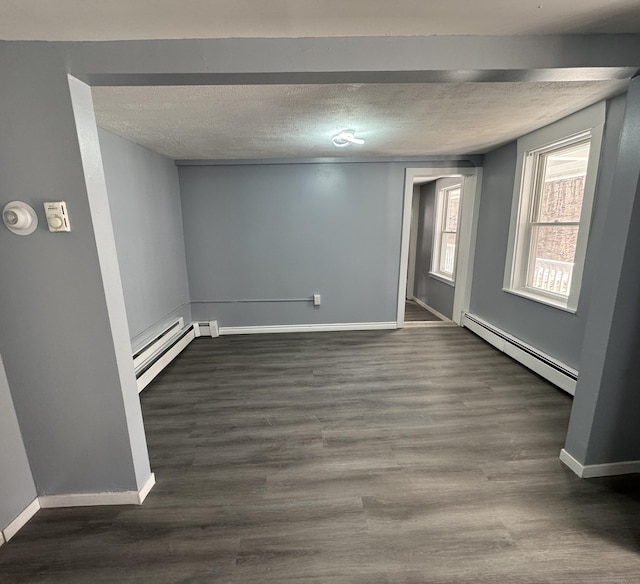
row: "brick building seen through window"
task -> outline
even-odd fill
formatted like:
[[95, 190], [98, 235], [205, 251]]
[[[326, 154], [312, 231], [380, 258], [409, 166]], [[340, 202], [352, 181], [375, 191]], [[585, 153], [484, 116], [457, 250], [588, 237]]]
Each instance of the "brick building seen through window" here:
[[[573, 177], [545, 182], [539, 202], [538, 221], [548, 224], [533, 227], [531, 253], [531, 261], [535, 264], [530, 272], [530, 281], [528, 285], [568, 296], [576, 250], [581, 209], [583, 200], [585, 175]], [[557, 221], [559, 225], [547, 225]]]

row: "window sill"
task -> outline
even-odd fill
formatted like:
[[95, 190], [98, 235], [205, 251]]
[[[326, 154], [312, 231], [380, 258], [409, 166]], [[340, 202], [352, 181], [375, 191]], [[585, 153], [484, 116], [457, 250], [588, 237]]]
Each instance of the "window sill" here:
[[429, 272], [430, 277], [448, 285], [452, 287], [455, 287], [455, 280], [447, 278], [446, 277], [439, 274], [433, 272]]
[[516, 289], [502, 288], [502, 291], [510, 294], [531, 300], [535, 302], [573, 314], [577, 313], [577, 308], [571, 307], [568, 306], [561, 301], [546, 296], [533, 293], [526, 290]]

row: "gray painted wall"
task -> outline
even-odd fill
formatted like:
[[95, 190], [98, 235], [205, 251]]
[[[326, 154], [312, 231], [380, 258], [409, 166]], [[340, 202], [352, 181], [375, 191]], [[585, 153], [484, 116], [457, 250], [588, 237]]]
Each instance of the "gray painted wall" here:
[[578, 381], [565, 449], [582, 464], [598, 464], [622, 461], [640, 461], [640, 427], [637, 414], [640, 408], [638, 385], [640, 378], [640, 283], [640, 160], [640, 79], [636, 78], [632, 83], [628, 97], [615, 172], [606, 180], [606, 187], [610, 192], [605, 219], [602, 224], [600, 244], [592, 250], [594, 270], [599, 276], [592, 281], [592, 309], [589, 314], [582, 354], [581, 374]]
[[516, 142], [511, 143], [485, 155], [483, 183], [480, 206], [470, 312], [480, 317], [570, 366], [579, 369], [582, 345], [591, 296], [591, 285], [596, 275], [593, 261], [594, 253], [602, 243], [602, 224], [606, 215], [611, 180], [617, 156], [618, 144], [625, 104], [625, 97], [621, 96], [609, 102], [601, 156], [599, 176], [580, 299], [577, 312], [573, 314], [502, 291], [516, 163]]
[[[246, 166], [195, 166], [179, 168], [182, 197], [188, 271], [195, 319], [218, 318], [220, 326], [374, 322], [396, 321], [404, 174], [404, 164], [305, 164]], [[315, 292], [322, 295], [322, 306], [314, 308], [311, 302], [236, 304], [206, 304], [214, 300], [255, 299], [281, 299], [311, 297]]]
[[37, 494], [15, 412], [3, 363], [0, 357], [0, 529], [4, 529], [8, 524], [36, 498]]
[[189, 295], [186, 266], [183, 229], [177, 168], [172, 161], [158, 154], [104, 130], [98, 131], [106, 181], [130, 335], [135, 344], [136, 338], [148, 335], [171, 317], [183, 316], [187, 323], [190, 319], [188, 312]]
[[[56, 51], [36, 50], [28, 43], [0, 53], [0, 188], [0, 206], [16, 198], [34, 205], [41, 222], [35, 233], [21, 238], [0, 227], [0, 272], [12, 276], [0, 278], [0, 349], [38, 494], [55, 494], [134, 490], [150, 475], [149, 464], [129, 345], [129, 336], [89, 87], [74, 83], [75, 116], [65, 61]], [[61, 199], [67, 201], [72, 231], [64, 234], [49, 233], [44, 222], [42, 202]]]
[[425, 184], [421, 188], [420, 197], [418, 239], [416, 259], [416, 275], [414, 292], [415, 297], [436, 310], [448, 318], [452, 319], [455, 287], [439, 280], [429, 275], [432, 257], [436, 207], [436, 196], [437, 190], [455, 182], [447, 178], [447, 180], [440, 180]]

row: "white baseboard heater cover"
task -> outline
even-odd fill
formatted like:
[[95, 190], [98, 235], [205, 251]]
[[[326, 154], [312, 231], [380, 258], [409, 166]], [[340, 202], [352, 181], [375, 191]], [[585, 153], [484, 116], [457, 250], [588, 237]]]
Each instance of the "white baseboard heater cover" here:
[[184, 328], [182, 317], [168, 326], [133, 354], [134, 367], [139, 393], [174, 359], [182, 352], [194, 338], [205, 336], [218, 337], [219, 333], [217, 321], [193, 322]]
[[575, 392], [578, 372], [574, 369], [517, 338], [476, 316], [467, 313], [463, 316], [462, 325], [482, 338], [498, 349], [573, 396]]
[[135, 350], [133, 356], [134, 364], [134, 368], [138, 369], [143, 363], [149, 359], [170, 339], [181, 331], [184, 327], [184, 322], [181, 317], [164, 327], [160, 332], [145, 342], [142, 346]]
[[393, 321], [391, 322], [371, 322], [349, 323], [312, 324], [290, 325], [266, 325], [248, 326], [220, 327], [219, 331], [221, 336], [231, 335], [254, 334], [291, 333], [316, 332], [358, 331], [373, 330], [381, 330], [398, 329], [397, 322]]
[[189, 325], [168, 338], [164, 337], [158, 343], [154, 344], [154, 351], [148, 359], [135, 368], [135, 373], [139, 393], [174, 359], [182, 352], [195, 337], [194, 323], [189, 324]]
[[199, 321], [194, 323], [196, 333], [196, 337], [201, 337], [203, 336], [215, 338], [219, 336], [219, 332], [217, 320], [212, 321]]

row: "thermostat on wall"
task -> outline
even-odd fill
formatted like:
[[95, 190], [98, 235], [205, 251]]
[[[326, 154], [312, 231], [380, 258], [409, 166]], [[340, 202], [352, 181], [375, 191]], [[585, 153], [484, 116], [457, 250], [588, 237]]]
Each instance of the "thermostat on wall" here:
[[70, 227], [66, 204], [63, 200], [58, 202], [45, 202], [44, 205], [47, 222], [50, 232], [70, 232]]

